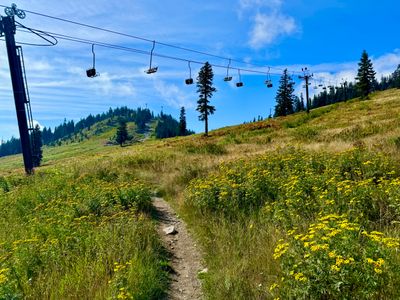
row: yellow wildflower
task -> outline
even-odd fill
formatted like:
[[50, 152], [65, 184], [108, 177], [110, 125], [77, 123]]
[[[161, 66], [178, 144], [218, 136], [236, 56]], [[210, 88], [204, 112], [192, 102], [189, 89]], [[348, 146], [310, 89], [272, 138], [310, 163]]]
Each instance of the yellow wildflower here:
[[269, 289], [270, 292], [271, 290], [271, 292], [279, 286], [277, 285], [279, 284], [275, 283], [271, 285]]
[[341, 271], [340, 270], [340, 268], [336, 265], [331, 265], [331, 270], [337, 272]]
[[307, 281], [307, 279], [304, 275], [303, 273], [299, 272], [300, 273], [296, 273], [294, 276], [295, 280], [298, 281], [303, 282]]
[[286, 253], [287, 250], [289, 246], [289, 243], [281, 243], [283, 244], [278, 244], [274, 251], [273, 257], [274, 259], [278, 259], [280, 257], [285, 253]]

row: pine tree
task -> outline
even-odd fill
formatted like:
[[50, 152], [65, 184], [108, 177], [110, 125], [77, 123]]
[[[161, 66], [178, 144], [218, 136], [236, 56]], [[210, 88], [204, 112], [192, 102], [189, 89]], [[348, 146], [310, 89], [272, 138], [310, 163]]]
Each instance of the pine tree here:
[[201, 69], [200, 68], [199, 74], [197, 78], [197, 91], [199, 94], [199, 98], [197, 102], [198, 104], [197, 110], [200, 114], [198, 119], [205, 122], [205, 136], [208, 136], [208, 116], [215, 112], [215, 107], [210, 105], [209, 104], [209, 100], [213, 94], [216, 90], [212, 83], [214, 74], [213, 75], [212, 67], [207, 61]]
[[397, 68], [393, 73], [391, 77], [393, 82], [391, 85], [391, 86], [396, 88], [400, 88], [400, 63]]
[[293, 108], [294, 112], [300, 112], [305, 110], [305, 108], [303, 94], [301, 93], [300, 97], [295, 96], [294, 102], [293, 104]]
[[293, 94], [294, 90], [294, 83], [291, 77], [288, 73], [287, 69], [285, 69], [279, 83], [280, 85], [278, 89], [276, 97], [275, 96], [276, 101], [275, 112], [274, 116], [285, 116], [293, 113], [293, 104], [295, 97]]
[[125, 143], [128, 137], [127, 126], [126, 122], [125, 121], [121, 121], [119, 122], [119, 126], [117, 129], [116, 137], [116, 141], [122, 148], [123, 143]]
[[360, 61], [358, 64], [359, 67], [358, 72], [356, 79], [357, 83], [357, 88], [362, 98], [366, 98], [373, 90], [374, 86], [376, 82], [375, 76], [376, 72], [374, 71], [372, 62], [369, 58], [367, 52], [364, 50], [361, 57]]
[[180, 111], [179, 126], [179, 135], [181, 136], [185, 136], [187, 133], [187, 125], [186, 121], [185, 108], [183, 107], [182, 106]]
[[37, 167], [41, 165], [41, 163], [43, 156], [42, 145], [43, 147], [42, 134], [39, 125], [36, 125], [31, 135], [33, 147], [32, 152], [32, 158], [34, 167]]

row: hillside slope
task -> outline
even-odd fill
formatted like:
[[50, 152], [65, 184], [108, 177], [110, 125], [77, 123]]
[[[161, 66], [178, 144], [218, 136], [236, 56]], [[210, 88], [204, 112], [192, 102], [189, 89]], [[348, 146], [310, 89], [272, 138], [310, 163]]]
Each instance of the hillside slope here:
[[[372, 150], [378, 150], [397, 157], [400, 132], [399, 126], [400, 100], [400, 90], [393, 89], [371, 95], [371, 100], [361, 101], [355, 100], [315, 109], [308, 115], [304, 112], [289, 116], [247, 124], [223, 128], [210, 132], [210, 138], [205, 139], [198, 135], [182, 138], [173, 138], [162, 141], [148, 142], [144, 145], [137, 145], [121, 149], [117, 147], [104, 147], [104, 143], [114, 134], [109, 131], [101, 135], [96, 135], [88, 141], [69, 145], [64, 145], [59, 148], [45, 148], [44, 157], [47, 166], [49, 157], [54, 157], [56, 164], [59, 153], [64, 157], [72, 159], [78, 155], [106, 155], [112, 153], [126, 155], [130, 152], [155, 151], [155, 153], [165, 150], [179, 150], [186, 149], [185, 153], [196, 152], [207, 152], [211, 151], [209, 144], [217, 144], [216, 148], [222, 150], [224, 159], [228, 159], [260, 153], [289, 145], [303, 147], [310, 149], [325, 149], [329, 151], [341, 151], [353, 147], [355, 143], [361, 143]], [[0, 158], [0, 172], [22, 170], [22, 160], [19, 155], [10, 157]], [[206, 145], [207, 149], [194, 149], [198, 145]], [[218, 157], [219, 162], [222, 157]]]
[[[101, 139], [93, 139], [77, 144], [64, 145], [56, 149], [46, 149], [44, 155], [48, 157], [45, 166], [37, 169], [36, 174], [45, 177], [54, 172], [61, 172], [79, 178], [92, 177], [129, 181], [133, 178], [139, 179], [157, 194], [165, 197], [185, 219], [203, 247], [208, 273], [203, 275], [205, 296], [211, 299], [261, 299], [277, 297], [281, 298], [342, 299], [346, 298], [393, 299], [399, 296], [396, 288], [400, 272], [396, 266], [399, 262], [400, 210], [399, 168], [400, 162], [400, 90], [389, 90], [372, 95], [370, 100], [354, 100], [312, 110], [310, 114], [303, 113], [254, 123], [223, 128], [211, 132], [209, 139], [199, 135], [161, 140], [151, 140], [125, 147], [105, 146]], [[23, 179], [20, 157], [0, 159], [0, 173], [12, 187]], [[294, 231], [302, 242], [315, 243], [314, 236], [329, 240], [323, 228], [327, 223], [339, 239], [321, 244], [310, 252], [293, 238]], [[366, 287], [358, 274], [369, 274]], [[317, 277], [319, 273], [328, 275], [324, 278]], [[301, 264], [306, 257], [310, 263]], [[286, 278], [283, 284], [277, 278]]]

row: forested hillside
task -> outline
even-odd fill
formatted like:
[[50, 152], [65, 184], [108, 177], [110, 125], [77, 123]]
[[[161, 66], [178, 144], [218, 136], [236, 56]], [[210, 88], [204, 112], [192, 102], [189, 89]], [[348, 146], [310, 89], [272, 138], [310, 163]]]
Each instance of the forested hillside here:
[[[80, 142], [89, 138], [93, 135], [99, 135], [117, 126], [119, 121], [132, 122], [135, 124], [135, 132], [142, 135], [144, 132], [154, 130], [156, 138], [165, 138], [183, 135], [193, 134], [194, 132], [185, 128], [182, 132], [180, 122], [175, 119], [170, 115], [161, 112], [161, 114], [156, 116], [148, 108], [144, 108], [131, 109], [127, 107], [120, 107], [113, 109], [111, 107], [108, 111], [101, 114], [87, 116], [76, 123], [72, 120], [68, 121], [65, 119], [63, 123], [57, 126], [53, 130], [49, 127], [45, 127], [41, 130], [42, 134], [42, 139], [43, 145], [52, 146], [58, 146], [65, 142]], [[10, 155], [21, 153], [21, 146], [19, 138], [12, 137], [11, 139], [0, 144], [0, 157]], [[155, 128], [150, 128], [151, 123], [155, 123]], [[96, 128], [94, 132], [91, 132], [92, 127]]]

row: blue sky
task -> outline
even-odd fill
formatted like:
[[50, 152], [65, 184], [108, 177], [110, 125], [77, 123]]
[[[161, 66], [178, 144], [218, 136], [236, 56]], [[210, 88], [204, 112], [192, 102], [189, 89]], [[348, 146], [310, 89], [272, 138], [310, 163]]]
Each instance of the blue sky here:
[[[306, 66], [319, 78], [328, 84], [340, 83], [342, 78], [353, 81], [362, 50], [366, 49], [372, 58], [378, 77], [392, 73], [400, 62], [400, 46], [397, 39], [400, 22], [400, 3], [394, 0], [362, 1], [326, 0], [322, 1], [284, 0], [229, 0], [177, 1], [133, 0], [107, 1], [103, 0], [83, 1], [71, 0], [67, 1], [15, 0], [16, 5], [20, 8], [102, 27], [162, 42], [237, 59], [263, 66], [272, 66], [271, 72], [279, 74], [284, 67], [297, 72]], [[159, 67], [157, 74], [149, 75], [144, 73], [149, 64], [149, 57], [141, 54], [96, 47], [96, 67], [101, 76], [91, 79], [86, 77], [85, 71], [92, 63], [91, 46], [60, 40], [56, 47], [23, 46], [34, 119], [43, 126], [55, 127], [65, 119], [77, 121], [90, 113], [94, 114], [106, 111], [109, 107], [126, 106], [133, 108], [147, 106], [158, 114], [163, 106], [163, 111], [179, 117], [179, 107], [186, 106], [188, 126], [198, 132], [203, 132], [204, 126], [195, 110], [197, 97], [195, 85], [185, 86], [184, 81], [189, 71], [186, 63], [155, 57], [153, 63]], [[234, 79], [230, 84], [223, 81], [226, 70], [214, 68], [214, 81], [217, 91], [211, 101], [217, 111], [210, 119], [210, 129], [249, 121], [259, 115], [266, 117], [274, 106], [279, 76], [273, 76], [274, 88], [268, 90], [264, 84], [265, 76], [242, 72], [243, 88], [235, 88], [237, 72], [231, 72]], [[152, 48], [150, 43], [60, 22], [27, 13], [26, 19], [18, 21], [29, 27], [148, 51]], [[12, 135], [18, 136], [17, 124], [4, 42], [0, 40], [0, 138], [9, 139]], [[228, 61], [200, 55], [157, 45], [155, 52], [203, 62], [208, 60], [213, 64], [227, 65]], [[38, 38], [19, 32], [16, 37], [17, 41], [40, 43]], [[246, 64], [232, 63], [232, 67], [255, 68]], [[201, 66], [192, 64], [193, 78]], [[297, 79], [296, 94], [302, 91], [301, 84]], [[2, 6], [12, 3], [0, 0]], [[257, 68], [268, 72], [268, 67]], [[2, 7], [0, 13], [4, 15]]]

